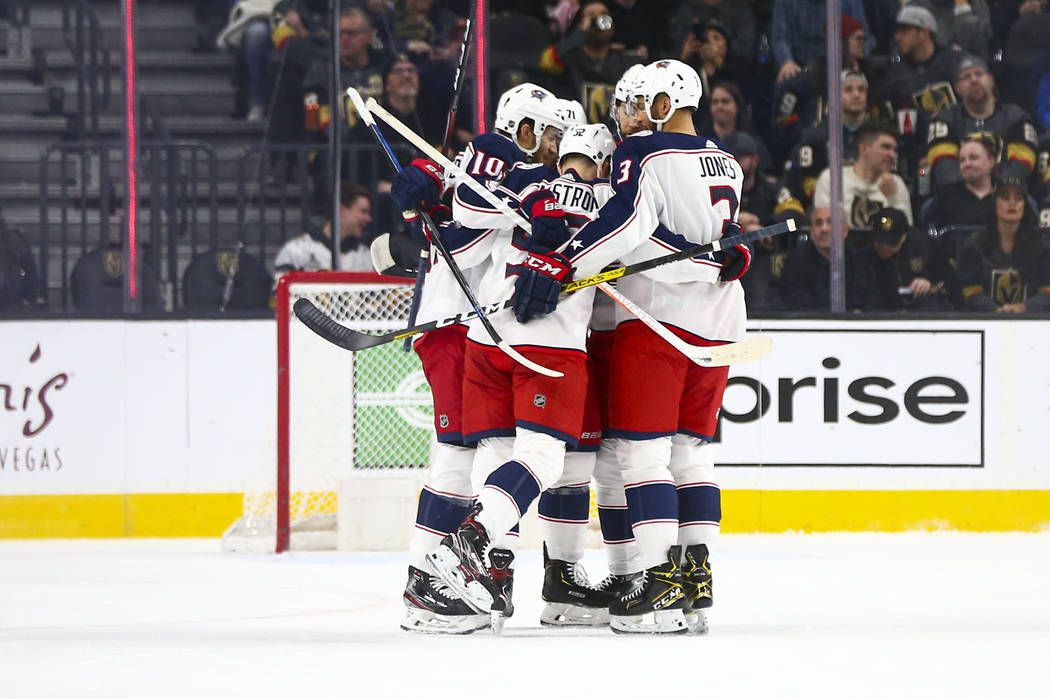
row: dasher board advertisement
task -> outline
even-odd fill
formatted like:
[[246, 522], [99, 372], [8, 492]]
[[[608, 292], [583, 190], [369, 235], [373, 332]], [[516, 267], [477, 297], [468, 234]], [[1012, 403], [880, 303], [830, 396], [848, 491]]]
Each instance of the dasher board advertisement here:
[[733, 366], [723, 402], [718, 436], [720, 466], [876, 466], [981, 467], [985, 466], [984, 423], [984, 330], [938, 331], [822, 328], [818, 330], [770, 329], [761, 331], [772, 336], [775, 350], [760, 361]]

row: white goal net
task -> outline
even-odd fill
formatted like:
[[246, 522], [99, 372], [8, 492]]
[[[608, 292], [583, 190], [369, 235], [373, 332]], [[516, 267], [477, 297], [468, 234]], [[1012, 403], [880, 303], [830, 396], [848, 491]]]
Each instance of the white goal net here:
[[[368, 494], [370, 481], [402, 479], [401, 492], [414, 491], [428, 462], [433, 430], [431, 396], [417, 356], [393, 342], [353, 354], [326, 341], [301, 324], [290, 308], [298, 298], [305, 298], [342, 325], [371, 335], [405, 328], [412, 299], [412, 283], [373, 274], [326, 272], [308, 273], [294, 272], [281, 279], [276, 300], [278, 343], [278, 392], [276, 453], [273, 468], [266, 469], [245, 491], [242, 516], [225, 532], [223, 545], [226, 550], [279, 551], [291, 549], [335, 549], [339, 537], [340, 517], [346, 517], [347, 505], [339, 502], [340, 485], [352, 479], [355, 492]], [[396, 517], [411, 527], [410, 501]]]

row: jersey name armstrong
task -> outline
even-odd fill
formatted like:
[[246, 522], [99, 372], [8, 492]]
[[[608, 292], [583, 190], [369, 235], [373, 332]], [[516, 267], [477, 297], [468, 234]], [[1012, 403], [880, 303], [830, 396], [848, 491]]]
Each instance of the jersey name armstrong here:
[[594, 196], [590, 187], [580, 187], [564, 181], [556, 181], [551, 184], [549, 188], [564, 208], [586, 211], [592, 211], [596, 209]]
[[725, 177], [731, 180], [736, 180], [736, 170], [730, 162], [729, 158], [724, 156], [708, 155], [701, 155], [699, 159], [705, 176], [716, 177]]

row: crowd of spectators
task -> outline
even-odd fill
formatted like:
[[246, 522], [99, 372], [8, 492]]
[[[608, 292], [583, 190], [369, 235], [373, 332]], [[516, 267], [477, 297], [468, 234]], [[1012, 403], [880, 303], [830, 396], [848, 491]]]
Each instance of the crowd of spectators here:
[[[492, 0], [489, 4], [490, 115], [502, 90], [529, 80], [582, 103], [589, 121], [607, 120], [613, 86], [628, 66], [665, 57], [679, 58], [698, 69], [705, 93], [695, 120], [699, 132], [719, 140], [739, 157], [746, 173], [740, 221], [746, 230], [794, 217], [811, 226], [808, 234], [758, 244], [748, 291], [752, 310], [826, 310], [830, 242], [826, 48], [828, 31], [841, 32], [843, 163], [848, 308], [859, 311], [1037, 309], [1050, 287], [1050, 272], [1042, 262], [1042, 225], [1050, 227], [1050, 51], [1044, 40], [1050, 21], [1045, 0], [843, 0], [841, 27], [827, 28], [825, 0]], [[242, 117], [265, 122], [272, 143], [323, 143], [336, 123], [346, 144], [370, 144], [371, 134], [329, 94], [331, 62], [327, 0], [240, 0], [245, 13], [229, 17], [219, 42], [238, 57]], [[341, 83], [374, 98], [433, 144], [442, 145], [458, 53], [471, 3], [466, 0], [362, 0], [344, 4], [338, 23]], [[347, 151], [343, 176], [359, 180], [372, 191], [376, 216], [369, 233], [398, 224], [384, 200], [390, 170], [366, 160], [366, 148]], [[457, 151], [472, 138], [475, 90], [469, 78], [460, 97], [460, 114], [448, 151]], [[1003, 218], [1016, 195], [1023, 201], [1017, 222]], [[391, 133], [391, 145], [412, 151]], [[312, 164], [323, 172], [324, 157]]]

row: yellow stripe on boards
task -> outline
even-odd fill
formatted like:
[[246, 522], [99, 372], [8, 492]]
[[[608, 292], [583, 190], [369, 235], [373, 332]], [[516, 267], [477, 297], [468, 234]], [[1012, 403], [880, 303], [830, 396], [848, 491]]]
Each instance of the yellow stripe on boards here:
[[[1016, 531], [1050, 531], [1050, 490], [932, 491], [801, 491], [726, 490], [722, 491], [723, 533], [826, 532], [838, 531], [889, 532], [944, 529], [981, 532]], [[219, 537], [242, 513], [243, 495], [227, 493], [186, 494], [57, 495], [0, 496], [0, 538]]]
[[242, 513], [243, 495], [238, 493], [193, 493], [186, 494], [54, 495], [0, 496], [0, 538], [100, 538], [123, 537], [197, 537], [220, 536]]
[[978, 491], [946, 490], [886, 491], [791, 491], [723, 490], [721, 531], [726, 533], [867, 531], [874, 532], [890, 532], [949, 529], [967, 531], [1033, 531], [1050, 530], [1050, 490], [998, 490]]

